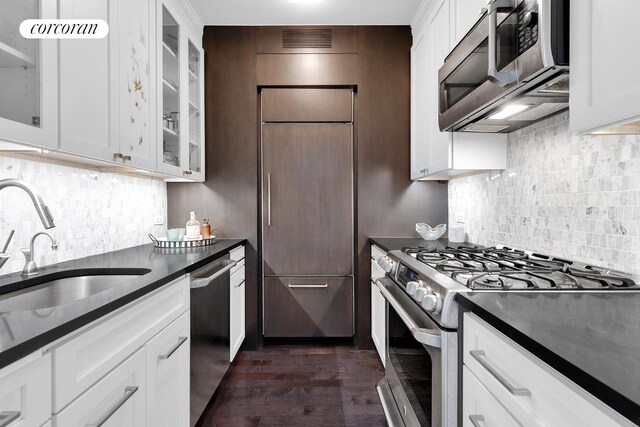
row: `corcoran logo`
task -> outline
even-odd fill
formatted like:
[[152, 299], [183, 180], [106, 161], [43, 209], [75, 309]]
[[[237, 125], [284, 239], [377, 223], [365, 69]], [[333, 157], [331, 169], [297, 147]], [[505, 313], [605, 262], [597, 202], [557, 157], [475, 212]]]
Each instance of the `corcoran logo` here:
[[27, 19], [21, 23], [19, 29], [20, 33], [24, 38], [31, 39], [101, 39], [107, 36], [109, 29], [109, 25], [104, 20], [94, 19]]

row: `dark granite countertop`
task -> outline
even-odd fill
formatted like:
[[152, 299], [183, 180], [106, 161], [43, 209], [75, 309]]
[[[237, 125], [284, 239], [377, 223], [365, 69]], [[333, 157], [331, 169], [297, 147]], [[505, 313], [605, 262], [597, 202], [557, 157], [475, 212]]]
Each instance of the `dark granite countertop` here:
[[548, 364], [635, 423], [640, 425], [640, 292], [628, 291], [603, 293], [533, 292], [479, 292], [457, 295], [462, 306], [474, 312]]
[[384, 237], [371, 237], [369, 241], [382, 249], [386, 251], [399, 250], [405, 247], [415, 247], [420, 246], [429, 248], [432, 247], [439, 249], [443, 249], [449, 246], [453, 247], [464, 246], [474, 246], [473, 244], [467, 243], [449, 242], [448, 238], [443, 238], [433, 241], [428, 241], [417, 237], [413, 238], [409, 237], [402, 238]]
[[[83, 269], [94, 269], [97, 273], [99, 269], [122, 268], [143, 268], [152, 271], [120, 285], [72, 303], [51, 308], [23, 311], [0, 312], [0, 369], [87, 324], [125, 305], [187, 273], [196, 270], [247, 241], [243, 239], [219, 239], [213, 246], [189, 249], [167, 250], [156, 249], [149, 244], [79, 259], [41, 268], [38, 277], [49, 276], [54, 279], [65, 271]], [[18, 273], [0, 276], [0, 293], [14, 288], [25, 280]]]

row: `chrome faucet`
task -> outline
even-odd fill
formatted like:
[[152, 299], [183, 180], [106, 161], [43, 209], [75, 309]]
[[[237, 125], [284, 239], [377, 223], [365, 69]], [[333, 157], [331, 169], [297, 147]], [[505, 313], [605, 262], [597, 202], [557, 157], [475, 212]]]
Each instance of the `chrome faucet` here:
[[9, 187], [17, 187], [23, 189], [31, 198], [34, 204], [36, 210], [45, 229], [50, 229], [56, 226], [55, 225], [52, 216], [47, 206], [38, 191], [30, 184], [22, 180], [14, 179], [4, 179], [0, 181], [0, 190]]
[[[16, 187], [25, 191], [30, 197], [41, 221], [45, 229], [50, 229], [56, 226], [55, 225], [52, 216], [48, 208], [38, 191], [30, 184], [22, 180], [14, 179], [4, 179], [0, 181], [0, 190], [9, 187]], [[5, 244], [4, 248], [0, 254], [0, 269], [8, 260], [10, 256], [6, 251], [13, 236], [13, 230]], [[31, 252], [33, 251], [33, 241], [32, 239]], [[35, 270], [37, 275], [37, 267]]]
[[39, 235], [44, 235], [48, 236], [51, 240], [52, 244], [51, 247], [53, 251], [57, 250], [57, 243], [55, 239], [52, 235], [44, 231], [36, 233], [31, 239], [30, 244], [30, 249], [20, 249], [25, 257], [25, 265], [21, 275], [28, 276], [37, 275], [39, 272], [36, 264], [34, 260], [34, 243], [36, 239]]

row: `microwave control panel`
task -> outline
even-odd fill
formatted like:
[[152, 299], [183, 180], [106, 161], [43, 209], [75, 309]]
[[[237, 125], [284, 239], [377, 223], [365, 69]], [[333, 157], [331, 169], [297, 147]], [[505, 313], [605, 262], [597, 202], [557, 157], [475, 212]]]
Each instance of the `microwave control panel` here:
[[539, 24], [538, 19], [539, 15], [538, 4], [538, 0], [525, 0], [520, 3], [517, 8], [517, 12], [518, 24], [517, 28], [518, 38], [518, 54], [520, 55], [536, 44], [539, 36]]

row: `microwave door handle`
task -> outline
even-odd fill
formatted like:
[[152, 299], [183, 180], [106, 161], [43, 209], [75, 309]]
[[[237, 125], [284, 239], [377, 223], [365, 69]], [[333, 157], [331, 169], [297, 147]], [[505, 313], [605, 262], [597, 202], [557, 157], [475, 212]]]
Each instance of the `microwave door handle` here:
[[435, 348], [441, 348], [441, 337], [437, 330], [435, 329], [420, 328], [413, 320], [410, 316], [395, 299], [380, 280], [376, 280], [376, 285], [383, 296], [389, 303], [400, 317], [411, 332], [413, 337], [419, 342], [427, 346]]
[[498, 8], [507, 8], [514, 9], [516, 5], [514, 0], [489, 0], [487, 11], [489, 19], [488, 54], [488, 77], [491, 82], [499, 86], [503, 87], [513, 83], [517, 82], [518, 78], [517, 70], [505, 72], [501, 72], [497, 70], [497, 26], [498, 28], [497, 18]]

